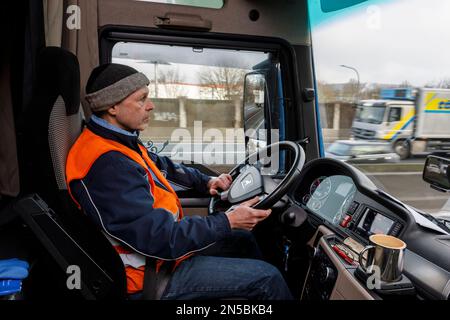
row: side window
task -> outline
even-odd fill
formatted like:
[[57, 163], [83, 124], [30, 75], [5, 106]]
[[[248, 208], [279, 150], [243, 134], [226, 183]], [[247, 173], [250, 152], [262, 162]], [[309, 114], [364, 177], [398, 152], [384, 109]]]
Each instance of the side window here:
[[[326, 147], [337, 140], [366, 140], [376, 141], [387, 145], [383, 152], [393, 154], [378, 158], [370, 164], [354, 164], [363, 172], [381, 189], [391, 194], [410, 206], [423, 210], [432, 214], [447, 210], [447, 199], [439, 191], [433, 190], [422, 178], [422, 171], [426, 161], [423, 155], [446, 149], [443, 143], [448, 135], [448, 122], [444, 116], [447, 112], [439, 109], [439, 102], [448, 100], [436, 92], [450, 88], [450, 71], [448, 55], [450, 42], [439, 41], [450, 37], [450, 28], [442, 27], [442, 21], [448, 20], [449, 0], [418, 1], [408, 0], [323, 1], [319, 0], [308, 0], [315, 74], [318, 94], [318, 107], [323, 140]], [[430, 51], [426, 43], [442, 43], [439, 50]], [[378, 148], [372, 148], [371, 154], [380, 154]], [[427, 135], [432, 132], [440, 132], [436, 135]], [[436, 137], [435, 141], [431, 142], [431, 136]], [[356, 5], [343, 8], [351, 3]], [[426, 111], [421, 113], [422, 105]]]
[[351, 150], [353, 150], [353, 154], [358, 155], [367, 155], [372, 153], [373, 152], [373, 148], [369, 146], [356, 146]]
[[390, 107], [390, 109], [388, 117], [388, 122], [393, 122], [400, 121], [400, 120], [402, 116], [402, 108], [398, 107]]
[[[140, 139], [156, 152], [171, 157], [174, 161], [203, 164], [220, 172], [226, 172], [245, 159], [244, 110], [244, 83], [246, 75], [253, 71], [253, 67], [268, 59], [268, 53], [253, 51], [233, 50], [143, 43], [117, 42], [112, 50], [112, 62], [129, 65], [142, 72], [150, 79], [149, 96], [155, 106], [150, 115], [149, 127], [140, 134]], [[263, 97], [258, 93], [253, 101], [257, 107]]]
[[352, 154], [353, 155], [361, 155], [363, 154], [363, 150], [361, 146], [356, 146], [352, 147], [351, 155]]
[[385, 153], [385, 148], [381, 146], [378, 146], [374, 147], [372, 152], [375, 154], [381, 154]]
[[377, 154], [383, 154], [390, 153], [391, 151], [389, 145], [381, 145], [373, 147], [373, 149], [372, 153]]

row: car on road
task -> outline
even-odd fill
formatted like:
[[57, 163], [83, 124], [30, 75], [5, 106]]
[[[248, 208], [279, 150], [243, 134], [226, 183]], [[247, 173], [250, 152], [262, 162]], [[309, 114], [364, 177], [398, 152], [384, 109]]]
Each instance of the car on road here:
[[324, 156], [352, 163], [392, 163], [399, 162], [400, 158], [392, 149], [391, 145], [387, 143], [371, 141], [357, 140], [338, 140], [331, 144], [327, 149]]

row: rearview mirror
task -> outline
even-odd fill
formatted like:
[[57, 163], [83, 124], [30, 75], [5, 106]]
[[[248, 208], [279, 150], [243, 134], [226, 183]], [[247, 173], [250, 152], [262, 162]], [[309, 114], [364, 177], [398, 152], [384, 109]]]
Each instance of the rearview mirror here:
[[450, 163], [450, 159], [448, 159], [436, 156], [428, 156], [424, 166], [423, 175], [423, 180], [428, 183], [429, 183], [431, 187], [442, 192], [446, 192], [450, 190], [450, 171], [449, 167]]

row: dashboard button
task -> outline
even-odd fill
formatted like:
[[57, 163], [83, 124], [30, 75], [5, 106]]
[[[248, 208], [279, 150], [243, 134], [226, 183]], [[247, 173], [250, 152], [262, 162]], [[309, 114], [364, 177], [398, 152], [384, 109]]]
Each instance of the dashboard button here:
[[347, 228], [348, 224], [351, 222], [352, 218], [352, 216], [350, 215], [346, 215], [343, 220], [342, 220], [340, 224], [342, 226], [340, 227]]
[[359, 205], [359, 203], [355, 201], [353, 201], [351, 205], [349, 207], [347, 211], [347, 212], [349, 215], [353, 215], [356, 211]]

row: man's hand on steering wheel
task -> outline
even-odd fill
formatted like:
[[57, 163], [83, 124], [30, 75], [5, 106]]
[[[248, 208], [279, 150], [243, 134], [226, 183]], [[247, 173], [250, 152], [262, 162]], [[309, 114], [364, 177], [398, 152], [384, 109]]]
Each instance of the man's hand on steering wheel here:
[[222, 174], [218, 177], [215, 177], [209, 180], [208, 185], [207, 183], [207, 188], [212, 196], [214, 196], [218, 194], [218, 190], [216, 189], [222, 189], [220, 190], [225, 191], [229, 189], [232, 183], [232, 178], [230, 174]]
[[255, 209], [251, 207], [260, 201], [260, 197], [256, 197], [247, 201], [243, 202], [226, 213], [231, 227], [233, 229], [242, 229], [250, 231], [254, 228], [256, 224], [265, 219], [270, 215], [272, 209], [265, 210]]
[[[216, 205], [220, 202], [227, 202], [236, 208], [237, 205], [256, 196], [260, 196], [256, 202], [252, 202], [253, 209], [269, 209], [283, 198], [293, 184], [297, 181], [305, 161], [305, 154], [303, 148], [297, 143], [289, 141], [281, 141], [272, 144], [251, 155], [247, 156], [245, 160], [232, 169], [228, 175], [221, 175], [220, 177], [210, 180], [208, 187], [212, 196], [208, 208], [208, 213], [213, 214], [216, 210]], [[278, 171], [277, 163], [281, 156], [279, 152], [280, 148], [290, 152], [289, 168], [281, 180], [270, 173]], [[223, 190], [219, 197], [213, 197], [219, 193], [217, 192], [218, 187]]]

